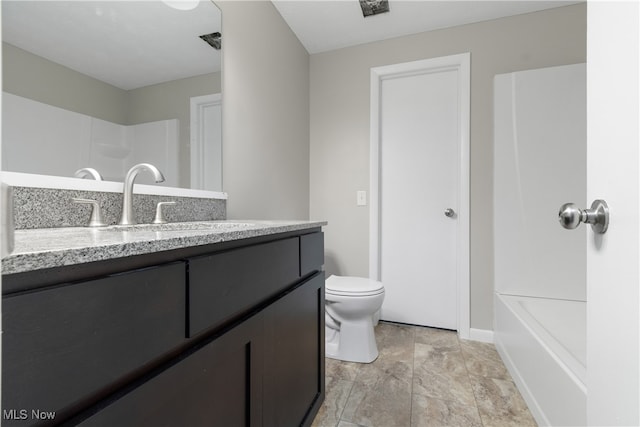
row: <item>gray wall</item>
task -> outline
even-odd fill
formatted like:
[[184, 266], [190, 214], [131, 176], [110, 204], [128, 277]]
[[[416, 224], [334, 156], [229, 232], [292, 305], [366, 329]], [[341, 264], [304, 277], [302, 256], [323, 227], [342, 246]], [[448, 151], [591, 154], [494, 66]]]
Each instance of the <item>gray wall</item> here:
[[309, 55], [271, 3], [267, 1], [215, 1], [222, 12], [223, 59], [223, 189], [229, 193], [227, 212], [230, 219], [250, 218], [265, 219], [307, 219], [309, 215]]
[[91, 116], [119, 124], [126, 124], [127, 109], [123, 107], [127, 102], [127, 91], [123, 90], [21, 49], [7, 43], [2, 42], [2, 90], [13, 94], [75, 112]]
[[329, 220], [325, 231], [326, 267], [329, 273], [368, 276], [369, 208], [356, 206], [356, 190], [369, 190], [369, 73], [371, 67], [462, 53], [471, 51], [471, 163], [470, 167], [471, 217], [470, 253], [471, 299], [471, 328], [493, 330], [493, 188], [492, 183], [493, 161], [493, 92], [492, 78], [496, 74], [586, 61], [586, 4], [571, 6], [424, 33], [313, 55], [310, 61], [311, 89], [310, 156], [310, 218]]

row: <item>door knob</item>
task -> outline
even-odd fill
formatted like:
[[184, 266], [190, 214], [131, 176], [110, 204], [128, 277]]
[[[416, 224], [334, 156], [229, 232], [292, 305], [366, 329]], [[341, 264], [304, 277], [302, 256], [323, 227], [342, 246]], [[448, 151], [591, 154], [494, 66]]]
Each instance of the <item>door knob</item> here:
[[558, 214], [560, 224], [567, 229], [575, 229], [581, 222], [591, 224], [593, 231], [599, 234], [603, 234], [607, 231], [609, 220], [609, 210], [605, 200], [595, 200], [592, 204], [590, 209], [581, 210], [572, 203], [566, 203], [561, 206]]
[[454, 217], [455, 213], [455, 212], [452, 208], [448, 208], [444, 210], [444, 215], [451, 218], [452, 217]]

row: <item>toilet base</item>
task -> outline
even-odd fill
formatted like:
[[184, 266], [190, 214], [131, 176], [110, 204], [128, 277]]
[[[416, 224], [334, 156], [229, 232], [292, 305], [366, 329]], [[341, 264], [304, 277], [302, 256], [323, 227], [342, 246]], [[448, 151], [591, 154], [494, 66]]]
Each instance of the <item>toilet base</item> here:
[[354, 322], [343, 322], [339, 331], [327, 327], [325, 333], [326, 333], [325, 352], [326, 357], [338, 360], [361, 363], [370, 363], [376, 360], [379, 355], [375, 339], [372, 318], [367, 318], [360, 321]]

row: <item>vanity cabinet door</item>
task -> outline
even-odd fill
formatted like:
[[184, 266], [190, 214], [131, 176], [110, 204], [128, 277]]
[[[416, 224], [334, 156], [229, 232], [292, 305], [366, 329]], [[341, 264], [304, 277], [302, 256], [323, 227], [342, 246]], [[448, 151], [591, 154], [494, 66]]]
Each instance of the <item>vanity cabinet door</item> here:
[[206, 345], [197, 347], [194, 352], [140, 386], [134, 389], [80, 424], [81, 426], [128, 427], [173, 427], [184, 426], [192, 427], [209, 426], [213, 427], [232, 426], [262, 426], [262, 389], [264, 338], [262, 313], [252, 317]]
[[324, 338], [325, 334], [324, 325], [324, 272], [319, 272], [310, 279], [265, 309], [265, 336], [268, 344], [265, 355], [264, 404], [264, 426], [289, 426], [310, 425], [324, 397]]
[[[155, 363], [172, 349], [184, 342], [185, 320], [185, 263], [179, 262], [76, 283], [65, 284], [36, 291], [5, 296], [2, 302], [2, 390], [3, 426], [56, 424], [108, 394]], [[42, 421], [37, 419], [41, 413], [55, 413], [55, 418]]]

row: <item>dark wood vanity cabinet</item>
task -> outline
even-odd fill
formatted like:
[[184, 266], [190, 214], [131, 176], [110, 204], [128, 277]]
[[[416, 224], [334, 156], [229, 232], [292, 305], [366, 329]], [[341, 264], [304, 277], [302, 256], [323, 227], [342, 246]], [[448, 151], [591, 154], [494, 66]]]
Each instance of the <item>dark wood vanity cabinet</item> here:
[[301, 420], [305, 420], [308, 426], [313, 420], [315, 402], [319, 406], [324, 395], [325, 368], [324, 359], [325, 332], [324, 327], [324, 272], [319, 272], [304, 284], [274, 303], [264, 311], [265, 321], [265, 340], [271, 344], [265, 347], [264, 398], [264, 427], [299, 425]]
[[[2, 382], [3, 426], [52, 425], [113, 426], [282, 426], [310, 425], [324, 398], [324, 302], [323, 237], [316, 229], [311, 233], [262, 239], [248, 244], [200, 254], [177, 253], [173, 262], [104, 277], [3, 296], [3, 341]], [[57, 413], [53, 420], [40, 420], [33, 417], [33, 410]]]
[[188, 298], [189, 302], [188, 331], [190, 337], [223, 323], [248, 310], [258, 301], [263, 301], [281, 292], [299, 280], [300, 276], [299, 264], [300, 238], [296, 237], [229, 251], [217, 254], [212, 254], [189, 259], [189, 285]]
[[173, 365], [132, 390], [92, 416], [80, 423], [81, 426], [140, 426], [159, 427], [194, 426], [262, 426], [262, 380], [264, 372], [263, 362], [265, 345], [263, 333], [262, 315], [252, 317], [218, 338], [207, 343]]
[[40, 417], [55, 413], [55, 420], [64, 419], [109, 393], [111, 389], [122, 384], [184, 341], [185, 279], [185, 264], [180, 262], [105, 277], [4, 296], [2, 303], [2, 392], [3, 426], [34, 425]]

